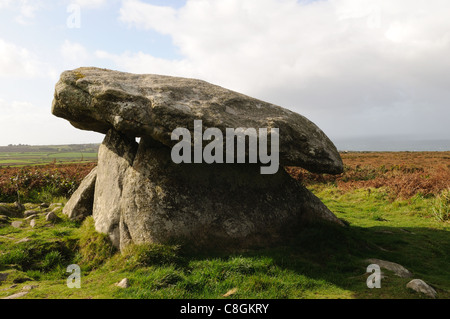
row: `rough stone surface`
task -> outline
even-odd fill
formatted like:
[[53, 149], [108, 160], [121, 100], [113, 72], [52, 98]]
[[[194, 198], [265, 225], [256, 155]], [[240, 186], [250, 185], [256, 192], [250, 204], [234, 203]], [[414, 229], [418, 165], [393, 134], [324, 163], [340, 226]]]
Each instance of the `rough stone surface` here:
[[23, 216], [23, 212], [14, 205], [16, 204], [0, 203], [0, 215], [4, 215], [9, 217], [12, 218], [22, 218]]
[[[94, 196], [95, 184], [97, 176], [97, 166], [91, 170], [91, 171], [83, 180], [80, 185], [63, 208], [63, 214], [67, 215], [70, 219], [77, 220], [81, 220], [90, 215], [92, 215], [93, 204], [94, 200]], [[57, 206], [53, 209], [57, 210], [60, 206]]]
[[0, 298], [3, 299], [17, 299], [22, 297], [26, 295], [30, 291], [23, 291], [9, 296], [8, 297]]
[[413, 279], [405, 286], [417, 292], [422, 293], [426, 295], [431, 298], [435, 299], [437, 295], [437, 292], [430, 286], [427, 283], [420, 279]]
[[119, 229], [120, 219], [120, 211], [122, 196], [123, 183], [123, 178], [127, 170], [133, 162], [137, 147], [137, 143], [132, 139], [128, 138], [117, 132], [111, 130], [106, 136], [99, 149], [97, 177], [95, 188], [95, 193], [93, 205], [93, 214], [96, 230], [100, 232], [109, 234], [114, 245], [118, 247], [120, 235]]
[[164, 243], [175, 241], [183, 241], [203, 247], [240, 247], [265, 245], [281, 239], [281, 235], [293, 231], [307, 220], [326, 219], [335, 223], [342, 224], [321, 201], [283, 170], [273, 175], [259, 175], [259, 166], [254, 164], [242, 165], [176, 165], [170, 159], [170, 154], [165, 147], [159, 148], [151, 148], [144, 139], [140, 143], [139, 149], [132, 167], [128, 168], [124, 179], [121, 206], [120, 233], [120, 244], [122, 248], [130, 243], [143, 243], [147, 242]]
[[126, 278], [122, 279], [119, 283], [116, 283], [116, 287], [117, 286], [121, 288], [125, 288], [124, 289], [129, 287], [130, 286], [129, 284], [129, 280]]
[[38, 212], [34, 210], [28, 210], [24, 212], [23, 216], [26, 218], [28, 218], [30, 216], [38, 214]]
[[52, 114], [66, 119], [77, 128], [105, 133], [112, 129], [132, 137], [148, 137], [170, 147], [178, 142], [170, 140], [172, 131], [179, 127], [193, 129], [194, 120], [203, 120], [203, 130], [211, 127], [218, 128], [223, 132], [228, 128], [280, 128], [280, 165], [285, 166], [300, 166], [317, 173], [342, 173], [343, 163], [335, 146], [316, 125], [301, 115], [288, 110], [200, 80], [154, 75], [140, 75], [95, 68], [80, 68], [75, 70], [64, 72], [56, 85], [52, 109]]
[[9, 275], [8, 273], [0, 273], [0, 283], [1, 285], [2, 281], [6, 281], [6, 280]]
[[57, 215], [53, 212], [49, 212], [45, 217], [46, 221], [54, 221], [58, 219]]
[[31, 239], [27, 238], [23, 238], [19, 240], [15, 243], [18, 244], [23, 243], [31, 241]]
[[22, 212], [26, 210], [25, 209], [24, 205], [19, 202], [15, 201], [17, 202], [14, 202], [14, 205], [18, 211]]
[[23, 222], [24, 221], [13, 221], [11, 224], [12, 227], [16, 228], [20, 228], [22, 226]]
[[381, 268], [383, 268], [393, 272], [398, 276], [402, 278], [407, 278], [412, 277], [412, 273], [407, 269], [401, 265], [391, 262], [378, 259], [369, 259], [365, 261], [372, 264], [376, 264]]

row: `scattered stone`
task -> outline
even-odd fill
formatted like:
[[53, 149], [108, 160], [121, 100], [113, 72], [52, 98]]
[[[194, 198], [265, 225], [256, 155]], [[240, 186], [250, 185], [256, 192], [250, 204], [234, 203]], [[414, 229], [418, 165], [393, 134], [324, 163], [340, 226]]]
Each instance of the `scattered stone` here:
[[13, 221], [11, 224], [12, 227], [16, 228], [20, 228], [22, 226], [23, 222], [24, 221]]
[[223, 297], [228, 297], [236, 293], [238, 290], [237, 288], [234, 288], [228, 291], [228, 292], [223, 295]]
[[30, 239], [26, 237], [27, 238], [23, 238], [16, 242], [16, 244], [17, 244], [28, 242], [32, 240]]
[[20, 298], [26, 295], [27, 293], [28, 295], [28, 291], [23, 291], [18, 293], [17, 293], [7, 297], [1, 298], [4, 299], [15, 299]]
[[377, 264], [380, 268], [384, 268], [395, 273], [398, 276], [402, 278], [407, 278], [412, 277], [412, 273], [404, 267], [396, 263], [391, 262], [378, 259], [368, 259], [365, 261], [371, 264]]
[[32, 219], [30, 222], [30, 225], [33, 229], [36, 225], [36, 219]]
[[25, 206], [19, 202], [15, 201], [17, 202], [14, 202], [14, 206], [16, 207], [18, 211], [22, 212], [25, 211]]
[[375, 233], [386, 234], [394, 234], [394, 232], [385, 230], [377, 230], [379, 231], [375, 231]]
[[435, 299], [437, 295], [437, 292], [430, 286], [427, 283], [420, 279], [413, 279], [405, 286], [408, 288], [420, 293], [422, 293], [426, 295], [431, 298]]
[[11, 213], [6, 207], [0, 206], [0, 213], [4, 215], [9, 216]]
[[126, 278], [122, 279], [119, 283], [116, 283], [116, 287], [117, 286], [121, 288], [127, 288], [131, 285], [129, 285], [129, 280]]
[[34, 210], [28, 210], [26, 211], [25, 211], [23, 215], [24, 215], [25, 218], [30, 216], [38, 214], [38, 212]]
[[22, 290], [25, 291], [31, 291], [31, 290], [36, 288], [39, 286], [35, 285], [27, 285], [23, 287]]
[[378, 249], [386, 252], [390, 252], [391, 251], [380, 246], [373, 244], [374, 246], [378, 248]]
[[46, 220], [47, 221], [54, 221], [58, 219], [57, 215], [52, 211], [53, 212], [49, 212], [46, 216], [45, 218]]
[[9, 217], [12, 218], [19, 218], [23, 217], [22, 211], [20, 211], [16, 208], [14, 204], [1, 203], [0, 206], [0, 215], [4, 215]]
[[413, 232], [405, 229], [400, 228], [400, 232], [401, 230], [402, 232], [415, 235], [416, 233]]
[[[52, 109], [54, 115], [69, 120], [72, 125], [80, 129], [97, 131], [106, 135], [99, 152], [92, 207], [89, 199], [82, 205], [80, 199], [73, 198], [73, 206], [83, 206], [84, 210], [67, 207], [63, 212], [77, 216], [86, 215], [91, 207], [96, 230], [108, 234], [113, 244], [121, 249], [129, 244], [189, 242], [197, 248], [244, 249], [253, 246], [265, 246], [281, 240], [309, 221], [319, 220], [345, 226], [320, 200], [284, 170], [282, 166], [299, 166], [316, 173], [340, 174], [343, 170], [343, 164], [336, 147], [318, 127], [303, 116], [280, 107], [198, 80], [155, 75], [138, 75], [96, 68], [82, 68], [64, 72], [56, 86]], [[172, 131], [177, 128], [186, 128], [190, 135], [194, 134], [194, 121], [202, 119], [202, 129], [215, 128], [224, 134], [228, 128], [279, 128], [279, 170], [273, 174], [261, 175], [261, 163], [248, 163], [249, 152], [242, 154], [246, 159], [244, 164], [175, 164], [171, 158], [171, 148], [179, 142], [171, 139]], [[92, 194], [93, 176], [90, 176], [80, 193]], [[139, 144], [135, 142], [135, 137], [141, 137]], [[273, 136], [267, 136], [270, 145]]]
[[82, 220], [86, 217], [92, 214], [94, 198], [94, 194], [97, 175], [97, 167], [95, 167], [83, 180], [77, 190], [73, 194], [69, 200], [64, 207], [63, 214], [67, 215], [70, 219], [75, 220]]
[[30, 220], [35, 218], [39, 215], [36, 214], [32, 214], [34, 215], [31, 215], [25, 218], [25, 220]]
[[6, 280], [9, 275], [8, 273], [0, 273], [0, 285], [1, 283], [1, 282]]

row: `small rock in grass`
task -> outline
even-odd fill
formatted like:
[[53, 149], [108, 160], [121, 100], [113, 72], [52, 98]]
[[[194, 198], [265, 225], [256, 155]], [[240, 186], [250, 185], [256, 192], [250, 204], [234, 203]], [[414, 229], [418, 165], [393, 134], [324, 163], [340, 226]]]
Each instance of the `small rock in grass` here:
[[27, 292], [29, 291], [24, 291], [17, 293], [7, 297], [1, 299], [16, 299], [24, 296], [29, 293]]
[[237, 288], [234, 288], [228, 291], [228, 292], [223, 295], [223, 297], [228, 297], [236, 293], [238, 290]]
[[31, 241], [31, 239], [27, 238], [23, 238], [16, 242], [16, 244], [18, 244], [23, 243]]
[[117, 286], [121, 288], [127, 288], [131, 285], [129, 285], [129, 280], [126, 278], [122, 279], [119, 283], [116, 283], [116, 287]]
[[21, 221], [13, 221], [11, 224], [11, 226], [15, 228], [19, 228], [21, 227], [23, 222]]
[[6, 280], [9, 275], [8, 273], [0, 273], [0, 285], [1, 283], [1, 282]]
[[381, 268], [384, 268], [393, 272], [398, 276], [402, 278], [407, 278], [412, 276], [412, 273], [404, 267], [396, 263], [391, 262], [378, 259], [367, 259], [366, 262], [377, 265]]
[[36, 225], [36, 219], [32, 219], [30, 222], [30, 225], [33, 229]]
[[22, 290], [25, 291], [29, 291], [33, 289], [39, 287], [36, 285], [27, 285], [23, 287]]
[[52, 211], [53, 212], [49, 212], [46, 216], [45, 219], [46, 217], [46, 221], [54, 221], [58, 219], [57, 215]]
[[408, 288], [420, 293], [422, 293], [426, 295], [431, 298], [435, 299], [437, 295], [436, 291], [430, 286], [427, 283], [420, 279], [413, 279], [405, 286]]
[[18, 218], [22, 217], [22, 212], [18, 211], [14, 206], [14, 208], [10, 207], [12, 205], [10, 204], [2, 204], [7, 206], [4, 206], [0, 205], [0, 213], [1, 215], [5, 215], [9, 217], [13, 217]]
[[25, 209], [24, 205], [19, 202], [15, 201], [17, 202], [14, 202], [14, 206], [16, 207], [18, 211], [22, 212], [26, 210]]
[[28, 210], [24, 212], [24, 217], [26, 218], [32, 215], [36, 215], [37, 213], [37, 211], [33, 210]]
[[31, 215], [25, 218], [25, 220], [28, 220], [33, 219], [37, 217], [37, 214], [32, 214], [34, 215]]

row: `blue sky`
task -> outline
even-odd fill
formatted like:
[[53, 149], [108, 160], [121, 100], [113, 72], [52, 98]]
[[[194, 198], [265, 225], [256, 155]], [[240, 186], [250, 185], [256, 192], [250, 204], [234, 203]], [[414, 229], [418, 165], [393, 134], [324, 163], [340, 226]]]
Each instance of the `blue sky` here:
[[[54, 87], [62, 71], [83, 66], [95, 66], [137, 73], [153, 73], [198, 78], [283, 106], [304, 115], [321, 127], [331, 139], [398, 136], [413, 139], [448, 139], [450, 135], [449, 120], [450, 46], [450, 2], [443, 0], [334, 0], [312, 1], [278, 0], [108, 0], [0, 0], [0, 145], [15, 144], [59, 144], [101, 142], [103, 135], [72, 128], [69, 123], [50, 114]], [[68, 23], [74, 4], [80, 14], [80, 28], [71, 28]]]

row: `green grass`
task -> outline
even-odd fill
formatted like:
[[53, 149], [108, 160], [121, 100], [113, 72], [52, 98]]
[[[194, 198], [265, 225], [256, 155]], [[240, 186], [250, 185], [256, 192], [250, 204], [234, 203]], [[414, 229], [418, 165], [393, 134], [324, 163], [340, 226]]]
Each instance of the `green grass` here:
[[8, 147], [0, 146], [0, 166], [9, 166], [13, 167], [17, 166], [38, 165], [48, 164], [53, 162], [60, 163], [78, 163], [84, 161], [89, 161], [96, 160], [98, 155], [98, 144], [86, 144], [84, 145], [60, 145], [38, 146], [12, 146]]
[[96, 160], [98, 155], [96, 152], [88, 153], [63, 152], [61, 153], [0, 153], [0, 166], [12, 166], [10, 167], [18, 166], [35, 165], [39, 165], [48, 164], [53, 162], [69, 164], [70, 163], [77, 163], [81, 162], [86, 161]]
[[[20, 291], [24, 285], [38, 285], [22, 298], [226, 298], [222, 295], [234, 288], [236, 292], [227, 298], [394, 298], [426, 298], [406, 288], [406, 284], [410, 279], [400, 278], [385, 270], [387, 278], [382, 280], [380, 289], [369, 289], [366, 285], [366, 258], [377, 258], [399, 263], [414, 273], [414, 278], [423, 279], [437, 290], [439, 298], [450, 299], [450, 223], [440, 221], [433, 216], [432, 209], [436, 199], [417, 196], [408, 200], [393, 200], [384, 189], [372, 190], [357, 190], [345, 193], [333, 186], [315, 186], [312, 190], [336, 215], [349, 223], [348, 228], [324, 224], [310, 224], [299, 230], [298, 234], [282, 245], [266, 249], [229, 254], [213, 253], [194, 254], [186, 252], [182, 247], [158, 245], [141, 245], [131, 246], [121, 254], [113, 249], [106, 236], [96, 233], [91, 217], [81, 224], [69, 221], [59, 213], [59, 222], [49, 223], [40, 217], [36, 228], [15, 229], [9, 226], [0, 228], [0, 272], [10, 272], [11, 276], [0, 285], [0, 298]], [[69, 289], [66, 285], [66, 267], [74, 262], [82, 268], [81, 289]], [[122, 289], [114, 285], [125, 277], [130, 280], [130, 288]], [[30, 238], [28, 242], [16, 244], [19, 239]], [[19, 282], [15, 288], [9, 288], [15, 280]], [[30, 281], [20, 283], [24, 278]]]

